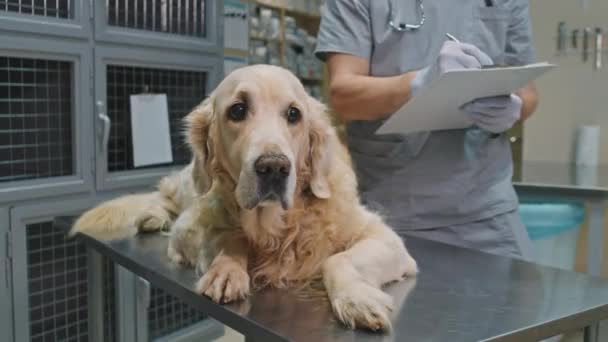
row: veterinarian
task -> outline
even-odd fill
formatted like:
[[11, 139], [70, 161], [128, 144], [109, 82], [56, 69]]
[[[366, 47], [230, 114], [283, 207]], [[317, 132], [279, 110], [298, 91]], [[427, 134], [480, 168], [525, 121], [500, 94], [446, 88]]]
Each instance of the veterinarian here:
[[[518, 213], [518, 200], [512, 184], [512, 164], [510, 144], [505, 132], [519, 120], [526, 120], [537, 106], [537, 92], [532, 84], [509, 96], [478, 99], [460, 108], [476, 123], [470, 129], [427, 132], [403, 135], [376, 135], [375, 131], [390, 115], [446, 71], [457, 69], [479, 68], [488, 64], [519, 65], [534, 62], [534, 56], [527, 0], [327, 0], [319, 31], [316, 55], [327, 64], [330, 76], [331, 105], [346, 123], [348, 144], [359, 179], [362, 199], [368, 206], [381, 212], [391, 226], [401, 234], [417, 236], [503, 255], [530, 258], [531, 246], [527, 233]], [[447, 39], [445, 34], [451, 34], [457, 41]]]

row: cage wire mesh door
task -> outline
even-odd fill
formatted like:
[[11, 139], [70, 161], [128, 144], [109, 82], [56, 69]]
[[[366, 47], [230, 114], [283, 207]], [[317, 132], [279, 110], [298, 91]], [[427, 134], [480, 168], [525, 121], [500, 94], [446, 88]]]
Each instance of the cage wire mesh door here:
[[[55, 227], [52, 220], [42, 219], [22, 224], [13, 235], [22, 237], [14, 240], [24, 240], [25, 246], [16, 258], [23, 261], [27, 292], [27, 307], [19, 308], [19, 313], [16, 317], [16, 340], [27, 340], [35, 342], [52, 342], [57, 341], [80, 342], [93, 340], [91, 329], [92, 322], [90, 302], [90, 264], [85, 246], [76, 239], [67, 239], [64, 231]], [[113, 264], [105, 258], [101, 269], [97, 269], [101, 282], [92, 286], [101, 286], [104, 296], [100, 313], [104, 316], [103, 341], [116, 341], [116, 312], [117, 308], [114, 293], [115, 289]]]
[[194, 37], [205, 37], [206, 32], [205, 17], [206, 8], [204, 0], [106, 0], [106, 16], [108, 19], [108, 25], [112, 26], [145, 31], [171, 34]]
[[68, 19], [73, 17], [73, 7], [72, 0], [0, 0], [0, 11], [11, 13], [34, 16], [42, 16], [50, 18], [63, 19]]
[[[110, 137], [108, 143], [107, 167], [109, 172], [134, 170], [130, 107], [129, 96], [142, 93], [163, 94], [167, 95], [173, 163], [170, 165], [185, 165], [190, 161], [191, 155], [183, 137], [183, 119], [201, 100], [205, 93], [207, 81], [206, 73], [194, 70], [178, 70], [138, 67], [119, 65], [106, 65], [107, 75], [107, 112], [111, 122]], [[163, 165], [152, 165], [138, 168], [155, 168]]]
[[148, 313], [148, 332], [150, 339], [154, 339], [159, 338], [179, 330], [194, 325], [208, 317], [177, 298], [167, 293], [159, 288], [151, 287], [150, 306]]
[[52, 222], [47, 221], [26, 225], [27, 253], [27, 267], [29, 296], [30, 341], [87, 341], [89, 337], [88, 333], [87, 274], [87, 259], [85, 247], [74, 240], [66, 241], [64, 232], [54, 228]]
[[74, 174], [72, 147], [73, 143], [72, 88], [73, 66], [70, 62], [53, 60], [0, 56], [0, 185], [7, 182], [65, 176]]

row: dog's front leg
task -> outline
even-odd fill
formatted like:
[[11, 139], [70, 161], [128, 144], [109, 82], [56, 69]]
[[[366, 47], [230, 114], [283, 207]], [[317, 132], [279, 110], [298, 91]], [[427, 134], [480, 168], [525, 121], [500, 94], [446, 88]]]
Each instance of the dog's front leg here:
[[169, 258], [174, 262], [181, 264], [192, 266], [196, 265], [204, 237], [204, 227], [196, 221], [198, 207], [192, 205], [181, 213], [171, 228], [167, 252]]
[[390, 330], [391, 326], [389, 315], [393, 305], [392, 298], [381, 290], [381, 286], [390, 282], [400, 280], [407, 276], [414, 276], [417, 272], [417, 264], [407, 251], [400, 238], [376, 216], [372, 215], [371, 221], [366, 229], [363, 237], [348, 249], [327, 259], [323, 266], [323, 280], [328, 293], [332, 308], [338, 319], [351, 328], [359, 327], [374, 330]]
[[248, 248], [246, 239], [235, 231], [222, 233], [214, 243], [217, 244], [212, 248], [218, 251], [210, 265], [206, 265], [205, 257], [201, 258], [199, 267], [206, 271], [196, 285], [196, 291], [209, 297], [214, 301], [218, 303], [226, 303], [242, 299], [248, 296], [250, 291], [250, 278], [247, 272], [248, 254], [247, 250]]

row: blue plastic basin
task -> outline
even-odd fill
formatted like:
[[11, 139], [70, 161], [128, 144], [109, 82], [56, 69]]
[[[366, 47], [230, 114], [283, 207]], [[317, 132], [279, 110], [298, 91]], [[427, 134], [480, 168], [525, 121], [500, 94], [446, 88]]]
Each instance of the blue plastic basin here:
[[584, 222], [585, 216], [585, 206], [581, 203], [538, 203], [521, 203], [519, 207], [520, 214], [524, 224], [527, 228], [531, 240], [538, 240], [547, 238], [561, 233], [571, 229], [575, 229]]

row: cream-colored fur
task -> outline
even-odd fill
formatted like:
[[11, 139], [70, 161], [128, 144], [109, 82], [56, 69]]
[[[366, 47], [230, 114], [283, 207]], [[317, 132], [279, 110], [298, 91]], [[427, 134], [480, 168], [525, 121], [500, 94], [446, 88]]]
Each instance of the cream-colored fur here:
[[[231, 73], [204, 102], [188, 116], [188, 141], [194, 153], [193, 162], [181, 171], [162, 179], [157, 192], [120, 198], [106, 203], [84, 214], [74, 226], [73, 232], [82, 232], [104, 239], [128, 236], [138, 232], [171, 227], [168, 256], [176, 262], [196, 267], [204, 273], [196, 285], [196, 290], [218, 302], [229, 302], [245, 298], [253, 287], [303, 287], [317, 280], [322, 281], [336, 316], [348, 326], [380, 330], [389, 330], [392, 298], [380, 289], [383, 285], [417, 273], [416, 263], [407, 251], [401, 239], [384, 223], [382, 218], [361, 205], [357, 190], [357, 183], [347, 150], [338, 140], [322, 104], [306, 94], [301, 84], [291, 73], [278, 67], [259, 65], [242, 68]], [[261, 153], [280, 153], [290, 160], [292, 168], [287, 181], [286, 207], [274, 202], [258, 202], [253, 162]], [[247, 119], [237, 122], [227, 117], [228, 107], [239, 101], [248, 103]], [[300, 122], [288, 124], [285, 114], [290, 106], [298, 108], [302, 113]]]

